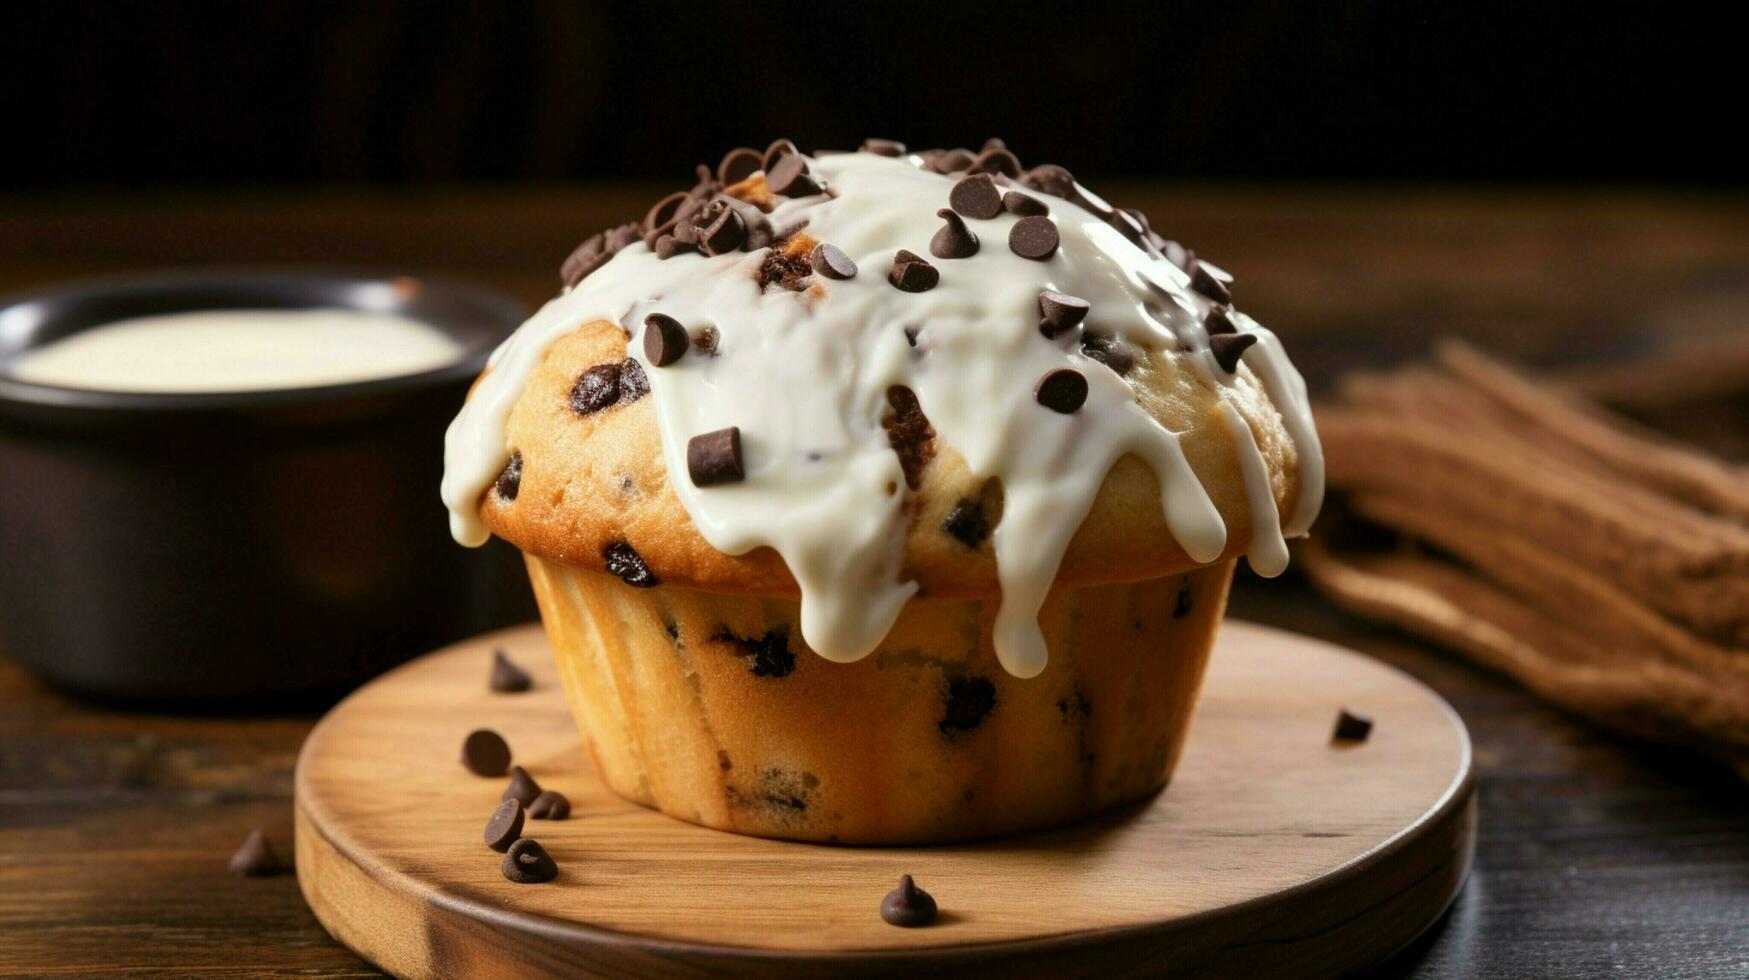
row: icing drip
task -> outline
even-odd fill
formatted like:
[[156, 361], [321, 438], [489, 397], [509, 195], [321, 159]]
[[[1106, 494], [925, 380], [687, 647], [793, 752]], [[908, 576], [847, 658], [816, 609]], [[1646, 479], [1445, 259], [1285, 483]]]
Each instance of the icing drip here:
[[[917, 586], [902, 579], [905, 475], [881, 425], [890, 386], [912, 389], [940, 444], [956, 450], [977, 477], [1000, 480], [1006, 496], [993, 542], [1002, 594], [993, 641], [1004, 668], [1025, 678], [1041, 672], [1047, 657], [1036, 619], [1063, 555], [1114, 462], [1133, 453], [1157, 473], [1167, 527], [1192, 559], [1212, 562], [1226, 546], [1227, 529], [1171, 432], [1145, 413], [1128, 383], [1067, 338], [1049, 342], [1038, 332], [1040, 289], [1056, 290], [1090, 302], [1089, 326], [1152, 355], [1156, 371], [1188, 371], [1218, 391], [1240, 382], [1215, 365], [1202, 323], [1212, 303], [1189, 289], [1189, 276], [1168, 261], [1151, 258], [1098, 216], [1064, 199], [1029, 193], [1047, 204], [1062, 242], [1048, 261], [1025, 259], [1006, 246], [1016, 214], [964, 220], [982, 246], [969, 258], [930, 258], [940, 282], [923, 293], [896, 290], [886, 277], [900, 248], [925, 256], [956, 178], [920, 170], [916, 160], [864, 153], [821, 156], [814, 165], [831, 193], [780, 200], [768, 219], [775, 228], [796, 228], [843, 251], [859, 270], [848, 280], [817, 275], [800, 291], [761, 287], [755, 276], [768, 250], [659, 258], [642, 244], [631, 245], [536, 314], [492, 356], [491, 368], [447, 433], [443, 494], [457, 540], [475, 546], [487, 538], [478, 501], [510, 456], [505, 422], [534, 366], [554, 341], [592, 319], [616, 321], [631, 333], [630, 354], [646, 367], [671, 482], [706, 542], [732, 556], [768, 545], [782, 556], [801, 589], [802, 637], [820, 655], [843, 662], [861, 658], [878, 645]], [[1251, 563], [1264, 575], [1280, 573], [1288, 558], [1282, 536], [1304, 534], [1322, 499], [1322, 463], [1303, 384], [1272, 333], [1234, 312], [1234, 327], [1259, 337], [1242, 362], [1268, 392], [1298, 450], [1301, 491], [1284, 528], [1255, 435], [1227, 398], [1219, 409], [1233, 441], [1252, 510]], [[729, 426], [740, 427], [747, 471], [743, 482], [700, 489], [687, 478], [687, 440]], [[641, 333], [646, 314], [659, 311], [696, 330], [715, 328], [718, 357], [689, 356], [660, 369], [645, 361]], [[1035, 380], [1066, 366], [1086, 376], [1088, 396], [1076, 412], [1054, 412], [1034, 399]]]

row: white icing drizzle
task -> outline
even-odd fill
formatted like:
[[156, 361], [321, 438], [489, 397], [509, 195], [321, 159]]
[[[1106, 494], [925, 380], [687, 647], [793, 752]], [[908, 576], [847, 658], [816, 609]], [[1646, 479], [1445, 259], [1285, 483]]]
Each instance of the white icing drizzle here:
[[[732, 556], [768, 545], [782, 556], [801, 589], [803, 639], [823, 657], [855, 661], [876, 648], [917, 586], [900, 578], [905, 533], [904, 476], [881, 423], [890, 385], [911, 388], [942, 445], [954, 448], [977, 478], [999, 478], [1004, 490], [1003, 515], [992, 539], [1003, 596], [992, 639], [1004, 668], [1023, 678], [1037, 675], [1047, 659], [1036, 619], [1066, 549], [1115, 460], [1134, 453], [1157, 473], [1167, 527], [1193, 560], [1214, 561], [1226, 547], [1227, 529], [1171, 432], [1142, 410], [1129, 384], [1069, 341], [1049, 342], [1038, 333], [1038, 292], [1049, 287], [1090, 301], [1089, 325], [1154, 354], [1159, 371], [1188, 370], [1219, 393], [1237, 381], [1214, 366], [1202, 322], [1212, 303], [1188, 289], [1188, 276], [1167, 261], [1152, 259], [1097, 216], [1068, 201], [1043, 195], [1062, 238], [1058, 254], [1043, 263], [1018, 257], [1006, 245], [1015, 216], [965, 220], [982, 245], [970, 259], [934, 259], [927, 252], [955, 178], [923, 171], [913, 159], [842, 153], [815, 161], [832, 193], [779, 201], [769, 220], [840, 248], [858, 265], [856, 277], [838, 282], [816, 275], [804, 292], [760, 288], [754, 277], [766, 251], [662, 259], [635, 243], [535, 315], [494, 353], [491, 367], [447, 433], [443, 494], [457, 541], [476, 546], [487, 538], [478, 502], [509, 458], [505, 422], [535, 365], [556, 340], [591, 320], [617, 321], [633, 336], [628, 350], [646, 367], [671, 484], [706, 542]], [[1260, 338], [1243, 358], [1281, 414], [1299, 455], [1300, 493], [1285, 528], [1281, 526], [1267, 468], [1248, 425], [1227, 397], [1221, 404], [1252, 508], [1251, 564], [1266, 576], [1279, 573], [1288, 560], [1283, 535], [1304, 534], [1322, 499], [1322, 463], [1303, 382], [1270, 332], [1234, 313], [1235, 326]], [[687, 477], [686, 444], [692, 436], [733, 425], [742, 430], [746, 481], [700, 490]], [[717, 328], [719, 357], [689, 353], [669, 367], [653, 368], [642, 358], [642, 319], [659, 310], [691, 329]], [[1081, 410], [1065, 416], [1036, 403], [1033, 384], [1051, 370], [1068, 366], [1087, 376], [1089, 392]], [[940, 271], [940, 284], [925, 293], [903, 293], [886, 281], [893, 257], [901, 247], [922, 255]]]

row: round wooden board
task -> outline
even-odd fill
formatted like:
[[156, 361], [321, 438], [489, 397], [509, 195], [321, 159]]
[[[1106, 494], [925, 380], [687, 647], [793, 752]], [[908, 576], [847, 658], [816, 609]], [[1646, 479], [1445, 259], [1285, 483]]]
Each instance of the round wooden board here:
[[[297, 870], [305, 898], [332, 934], [378, 966], [403, 976], [656, 975], [832, 975], [933, 971], [1087, 975], [1337, 975], [1377, 962], [1406, 945], [1441, 914], [1463, 884], [1473, 851], [1475, 816], [1468, 734], [1448, 706], [1425, 687], [1377, 661], [1296, 635], [1229, 620], [1222, 628], [1186, 751], [1168, 790], [1150, 802], [1066, 830], [982, 844], [910, 848], [855, 848], [762, 840], [696, 827], [625, 802], [597, 781], [566, 706], [543, 635], [535, 625], [484, 636], [416, 660], [367, 685], [332, 710], [305, 742], [296, 773]], [[506, 781], [473, 777], [456, 761], [463, 736], [478, 726], [497, 729], [538, 782], [567, 794], [575, 809], [567, 822], [530, 821], [523, 833], [540, 839], [562, 867], [554, 883], [520, 886], [504, 879], [480, 832]], [[877, 906], [902, 873], [912, 873], [942, 906], [938, 924], [910, 931], [885, 925]], [[535, 677], [532, 692], [491, 694], [486, 681], [493, 648], [503, 648]], [[1374, 719], [1372, 738], [1351, 746], [1329, 737], [1340, 706]]]

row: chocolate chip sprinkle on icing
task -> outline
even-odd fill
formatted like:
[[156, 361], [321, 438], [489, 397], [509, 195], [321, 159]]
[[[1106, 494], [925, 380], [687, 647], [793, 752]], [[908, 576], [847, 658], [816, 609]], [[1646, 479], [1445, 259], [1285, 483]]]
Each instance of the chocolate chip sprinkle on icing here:
[[906, 928], [925, 926], [934, 922], [938, 914], [937, 904], [929, 893], [917, 887], [911, 875], [902, 875], [898, 887], [886, 895], [882, 902], [880, 910], [882, 919], [889, 924]]
[[930, 253], [937, 258], [950, 259], [964, 259], [975, 255], [979, 249], [979, 241], [976, 235], [968, 229], [960, 215], [950, 208], [941, 208], [936, 214], [946, 222], [932, 238], [930, 244]]
[[1088, 390], [1087, 378], [1079, 372], [1069, 368], [1061, 368], [1052, 371], [1040, 379], [1035, 388], [1035, 397], [1039, 404], [1061, 414], [1071, 414], [1079, 410], [1086, 401]]
[[901, 249], [896, 253], [888, 278], [890, 283], [901, 291], [915, 293], [926, 292], [939, 284], [940, 272], [924, 259], [905, 249]]
[[745, 475], [739, 427], [729, 427], [692, 437], [688, 443], [686, 456], [689, 475], [694, 485], [701, 488], [743, 481]]
[[820, 193], [822, 186], [811, 173], [808, 159], [797, 153], [781, 156], [767, 175], [767, 186], [774, 193], [792, 197], [801, 197]]
[[1004, 147], [997, 146], [984, 149], [972, 162], [967, 169], [969, 174], [999, 174], [1009, 177], [1017, 177], [1022, 170], [1018, 158]]
[[1218, 364], [1227, 374], [1236, 373], [1242, 354], [1257, 342], [1257, 336], [1249, 333], [1234, 333], [1232, 334], [1216, 334], [1209, 337], [1210, 350]]
[[756, 149], [744, 147], [729, 151], [719, 162], [716, 172], [716, 180], [725, 186], [739, 183], [763, 168], [763, 155]]
[[949, 204], [958, 214], [977, 219], [993, 219], [1002, 211], [1002, 196], [992, 178], [987, 174], [977, 174], [962, 179], [955, 184], [949, 194]]
[[1049, 214], [1049, 207], [1045, 202], [1034, 196], [1017, 191], [1008, 191], [1002, 195], [1002, 206], [1009, 213], [1021, 216], [1043, 216]]
[[680, 360], [690, 345], [690, 337], [685, 327], [675, 318], [659, 312], [653, 312], [645, 317], [644, 326], [643, 348], [646, 360], [654, 367], [666, 367]]
[[1039, 261], [1047, 260], [1056, 253], [1060, 240], [1055, 222], [1048, 217], [1030, 216], [1021, 218], [1011, 227], [1008, 242], [1011, 251], [1024, 258]]
[[1068, 198], [1073, 193], [1075, 185], [1074, 177], [1065, 168], [1052, 164], [1044, 164], [1030, 169], [1021, 175], [1020, 180], [1023, 186], [1057, 197]]
[[746, 239], [747, 233], [746, 225], [739, 213], [722, 201], [717, 201], [700, 214], [702, 218], [708, 221], [698, 232], [699, 243], [706, 254], [716, 256], [738, 249]]
[[800, 151], [792, 141], [781, 137], [769, 144], [762, 156], [762, 168], [768, 175], [780, 158], [787, 155], [800, 155]]
[[705, 326], [692, 339], [693, 347], [701, 354], [708, 357], [715, 357], [719, 355], [720, 332], [712, 326]]
[[856, 275], [857, 267], [847, 254], [835, 246], [821, 241], [810, 254], [810, 262], [815, 271], [826, 278], [836, 280], [848, 280]]
[[1210, 336], [1235, 333], [1236, 329], [1224, 308], [1216, 306], [1210, 309], [1204, 319], [1204, 329]]
[[1227, 305], [1232, 304], [1232, 296], [1226, 285], [1206, 268], [1204, 263], [1197, 261], [1191, 270], [1191, 288], [1196, 292], [1220, 304]]
[[1073, 330], [1081, 324], [1088, 314], [1091, 305], [1086, 300], [1053, 290], [1045, 289], [1038, 294], [1038, 303], [1041, 317], [1040, 331], [1047, 338], [1054, 339]]
[[906, 145], [897, 141], [875, 138], [869, 138], [864, 140], [859, 148], [859, 152], [869, 153], [889, 157], [900, 157], [906, 154]]
[[1134, 356], [1122, 342], [1110, 336], [1101, 334], [1086, 334], [1083, 338], [1081, 348], [1084, 355], [1106, 366], [1121, 377], [1127, 376], [1134, 367]]

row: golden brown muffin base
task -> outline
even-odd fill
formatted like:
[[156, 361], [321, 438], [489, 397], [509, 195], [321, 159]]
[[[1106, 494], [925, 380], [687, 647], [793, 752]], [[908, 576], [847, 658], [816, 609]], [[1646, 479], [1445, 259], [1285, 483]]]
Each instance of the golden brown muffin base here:
[[721, 595], [674, 588], [635, 589], [610, 576], [529, 555], [529, 570], [567, 694], [598, 773], [616, 793], [684, 820], [745, 835], [865, 844], [925, 844], [993, 837], [1063, 825], [1153, 794], [1166, 784], [1182, 747], [1233, 569], [1231, 560], [1182, 575], [1054, 593], [1039, 616], [1051, 659], [1038, 678], [1016, 679], [999, 667], [989, 637], [996, 604], [978, 599], [914, 598], [876, 653], [852, 664], [830, 663], [803, 646], [795, 600]]

